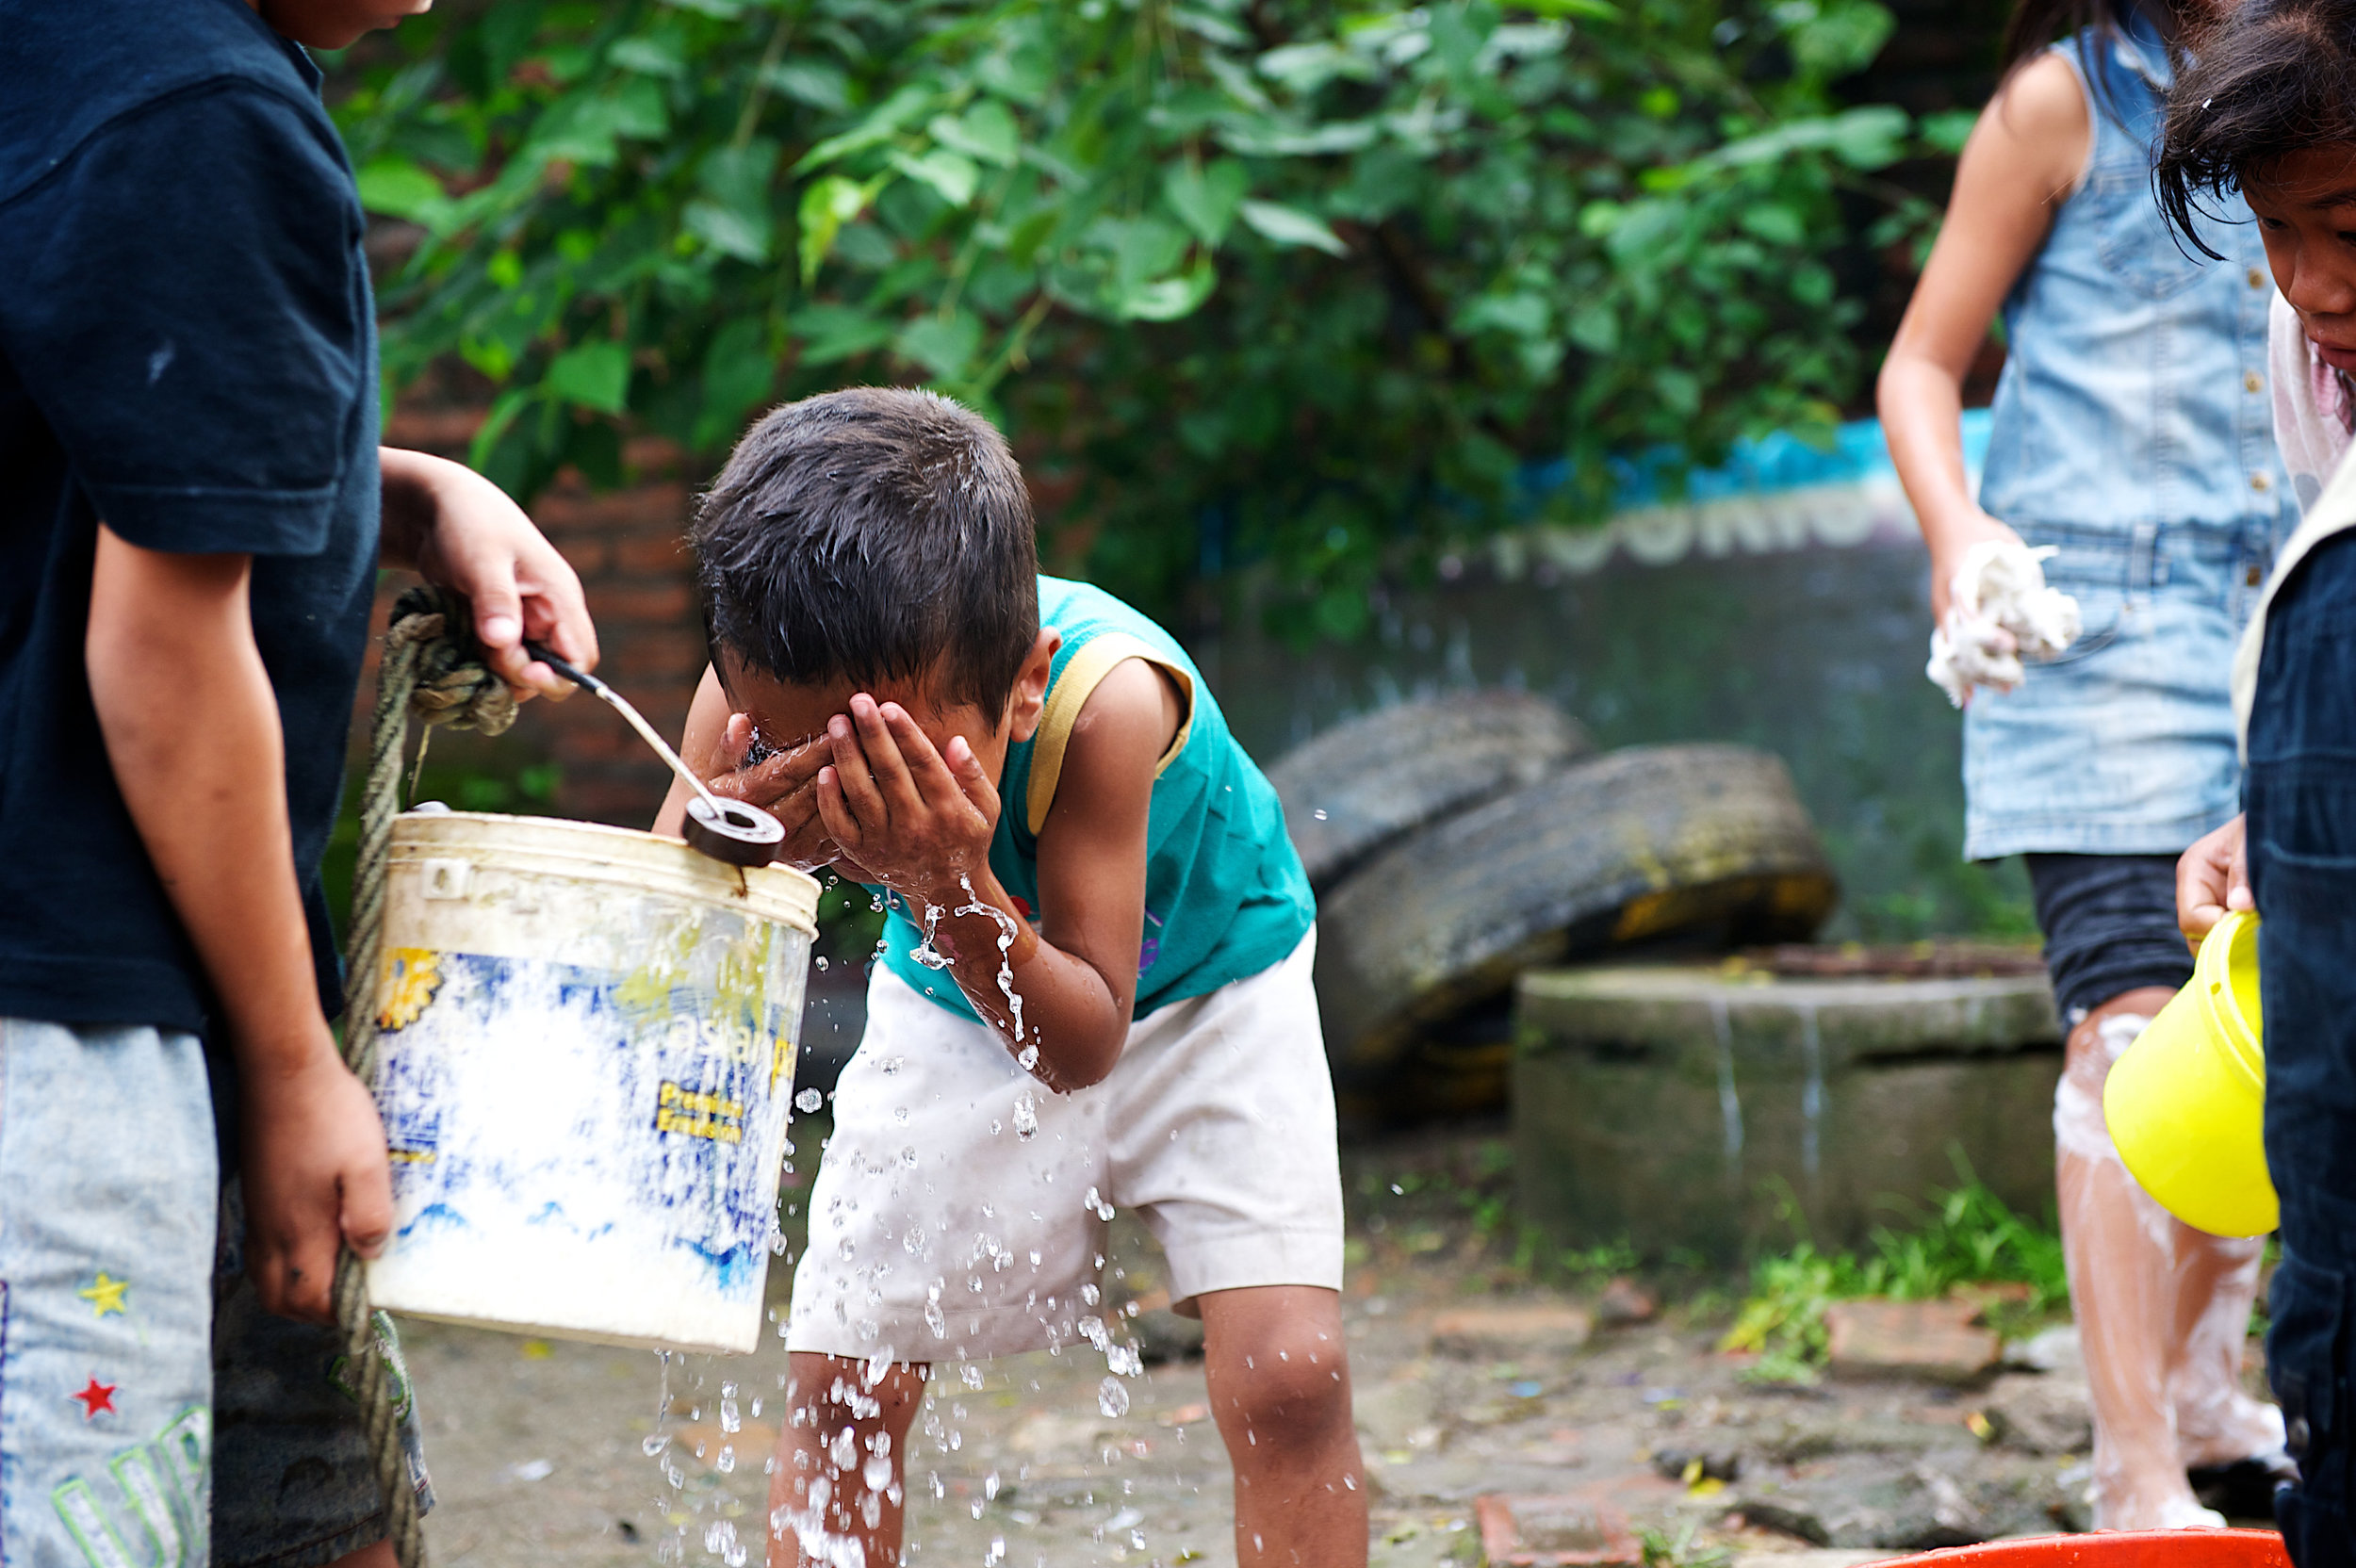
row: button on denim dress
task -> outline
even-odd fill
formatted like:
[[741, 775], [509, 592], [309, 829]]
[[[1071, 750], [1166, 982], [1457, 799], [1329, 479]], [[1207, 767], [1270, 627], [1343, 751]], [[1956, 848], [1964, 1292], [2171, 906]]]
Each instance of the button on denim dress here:
[[2167, 56], [2155, 35], [2088, 32], [2055, 47], [2088, 90], [2092, 141], [2087, 171], [2004, 306], [2009, 353], [1996, 391], [1979, 503], [2034, 546], [2057, 546], [2047, 581], [2079, 598], [2085, 629], [2080, 641], [2055, 660], [2032, 664], [2016, 692], [1976, 694], [1965, 712], [1966, 858], [1990, 858], [2017, 853], [2176, 854], [2237, 810], [2239, 781], [2229, 678], [2237, 633], [2255, 606], [2275, 548], [2296, 522], [2296, 505], [2274, 447], [2266, 376], [2266, 318], [2273, 288], [2255, 225], [2239, 198], [2217, 204], [2200, 232], [2227, 260], [2209, 263], [2171, 236], [2151, 195], [2151, 167], [2168, 78]]

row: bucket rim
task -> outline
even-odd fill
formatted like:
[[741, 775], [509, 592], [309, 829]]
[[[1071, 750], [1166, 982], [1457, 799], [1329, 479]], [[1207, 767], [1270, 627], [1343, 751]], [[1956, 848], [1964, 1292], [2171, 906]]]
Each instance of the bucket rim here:
[[[394, 818], [388, 854], [393, 864], [434, 858], [438, 850], [455, 857], [470, 854], [532, 856], [578, 862], [589, 879], [665, 891], [715, 905], [731, 906], [814, 937], [821, 885], [809, 874], [786, 865], [739, 868], [707, 858], [689, 847], [683, 839], [605, 823], [496, 812], [447, 810], [425, 813], [406, 811]], [[590, 852], [592, 845], [617, 853], [607, 856]]]
[[2250, 1024], [2233, 983], [2233, 958], [2245, 946], [2257, 941], [2258, 917], [2250, 911], [2229, 911], [2204, 938], [2196, 955], [2194, 981], [2212, 1037], [2219, 1042], [2237, 1075], [2262, 1095], [2266, 1082], [2262, 1037]]
[[2168, 1564], [2202, 1564], [2204, 1568], [2289, 1568], [2290, 1562], [2279, 1531], [2247, 1528], [2123, 1531], [2032, 1537], [1978, 1544], [1874, 1560], [1868, 1568], [2159, 1568]]

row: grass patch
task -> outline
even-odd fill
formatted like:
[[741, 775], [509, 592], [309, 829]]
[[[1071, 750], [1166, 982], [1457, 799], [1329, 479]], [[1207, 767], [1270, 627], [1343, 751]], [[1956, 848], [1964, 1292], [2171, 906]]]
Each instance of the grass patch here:
[[1995, 1327], [2009, 1337], [2068, 1303], [2068, 1289], [2058, 1228], [2024, 1220], [1965, 1168], [1960, 1185], [1939, 1194], [1912, 1229], [1876, 1228], [1866, 1254], [1820, 1250], [1805, 1238], [1788, 1251], [1762, 1259], [1754, 1266], [1749, 1292], [1720, 1348], [1760, 1356], [1746, 1376], [1762, 1381], [1812, 1382], [1827, 1355], [1826, 1307], [1835, 1300], [1866, 1297], [1935, 1300], [1963, 1284], [2006, 1282], [2029, 1286], [2027, 1300], [1990, 1308]]

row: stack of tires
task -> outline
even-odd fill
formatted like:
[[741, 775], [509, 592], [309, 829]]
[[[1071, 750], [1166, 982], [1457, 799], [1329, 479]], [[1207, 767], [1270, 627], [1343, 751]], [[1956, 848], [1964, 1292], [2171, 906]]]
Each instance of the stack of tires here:
[[1330, 1057], [1345, 1114], [1359, 1121], [1392, 1121], [1501, 1106], [1511, 1050], [1509, 1013], [1513, 979], [1522, 969], [1669, 943], [1708, 949], [1808, 939], [1833, 909], [1838, 888], [1813, 826], [1780, 760], [1756, 749], [1727, 744], [1659, 745], [1596, 753], [1580, 727], [1549, 703], [1524, 694], [1495, 690], [1379, 710], [1314, 739], [1268, 769], [1319, 902], [1317, 984]]

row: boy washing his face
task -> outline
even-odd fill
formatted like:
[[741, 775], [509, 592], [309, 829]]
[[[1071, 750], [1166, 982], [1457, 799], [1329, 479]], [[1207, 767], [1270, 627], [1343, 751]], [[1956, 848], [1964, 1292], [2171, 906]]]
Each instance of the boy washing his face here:
[[[835, 1131], [810, 1199], [813, 1235], [795, 1276], [789, 1337], [793, 1386], [772, 1485], [771, 1563], [847, 1536], [875, 1562], [898, 1560], [909, 1429], [932, 1364], [1107, 1338], [1095, 1287], [1104, 1217], [1132, 1203], [1164, 1245], [1178, 1309], [1203, 1317], [1211, 1400], [1236, 1471], [1236, 1544], [1242, 1563], [1363, 1564], [1367, 1527], [1338, 1308], [1343, 1246], [1333, 1102], [1310, 978], [1314, 908], [1272, 791], [1235, 741], [1186, 654], [1153, 623], [1097, 589], [1039, 575], [1023, 477], [994, 428], [930, 393], [863, 389], [810, 399], [770, 414], [740, 443], [692, 529], [714, 659], [692, 710], [680, 750], [718, 789], [777, 812], [790, 832], [785, 859], [882, 888], [892, 909], [862, 1043], [837, 1088]], [[657, 826], [675, 830], [685, 802], [676, 790]]]

